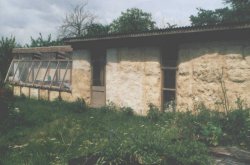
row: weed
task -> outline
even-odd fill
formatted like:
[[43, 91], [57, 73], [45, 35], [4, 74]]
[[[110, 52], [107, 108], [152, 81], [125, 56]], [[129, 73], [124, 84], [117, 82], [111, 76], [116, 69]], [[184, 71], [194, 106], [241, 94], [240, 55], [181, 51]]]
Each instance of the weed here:
[[74, 103], [73, 101], [72, 105], [74, 112], [80, 112], [78, 113], [86, 111], [87, 109], [88, 108], [86, 103], [84, 99], [78, 98]]
[[202, 125], [201, 135], [203, 136], [206, 143], [213, 146], [217, 146], [218, 145], [220, 140], [222, 136], [222, 129], [214, 124], [215, 123], [209, 122], [205, 125]]
[[245, 105], [245, 100], [240, 97], [242, 96], [236, 96], [236, 101], [235, 102], [237, 106], [237, 109], [242, 109], [240, 110], [244, 109]]
[[26, 98], [25, 94], [21, 93], [20, 97], [19, 95], [20, 99], [25, 100]]
[[149, 108], [147, 116], [148, 119], [155, 122], [155, 121], [159, 120], [159, 119], [161, 115], [161, 113], [158, 107], [151, 103], [147, 106], [149, 106]]
[[223, 142], [227, 144], [241, 145], [248, 148], [250, 147], [248, 141], [249, 143], [249, 134], [250, 136], [249, 129], [250, 109], [245, 109], [247, 110], [236, 110], [229, 113], [227, 118], [223, 119], [222, 121], [223, 123], [222, 128], [225, 135], [223, 139]]
[[170, 101], [165, 104], [164, 105], [164, 111], [167, 112], [176, 112], [176, 101], [174, 100], [172, 100]]
[[134, 112], [132, 108], [128, 107], [124, 107], [120, 108], [121, 111], [122, 112], [127, 116], [133, 116], [134, 114]]
[[114, 112], [118, 110], [118, 107], [112, 102], [108, 102], [107, 105], [104, 106], [100, 108], [101, 111], [105, 113], [108, 112]]
[[[249, 149], [249, 133], [250, 109], [246, 110], [242, 110], [230, 111], [227, 118], [223, 113], [213, 111], [200, 107], [196, 114], [189, 112], [170, 112], [164, 113], [159, 111], [157, 107], [151, 104], [148, 116], [144, 117], [135, 115], [131, 115], [132, 108], [123, 107], [120, 112], [114, 104], [109, 104], [106, 109], [98, 108], [84, 111], [84, 113], [78, 113], [79, 108], [84, 108], [86, 104], [81, 100], [73, 103], [69, 103], [59, 100], [52, 102], [41, 100], [24, 99], [16, 98], [14, 104], [15, 109], [10, 110], [4, 121], [0, 121], [0, 132], [3, 133], [0, 137], [0, 159], [2, 164], [66, 164], [72, 160], [88, 160], [94, 164], [171, 164], [189, 165], [198, 164], [211, 164], [207, 147], [213, 145], [238, 145]], [[72, 110], [76, 107], [76, 111]]]
[[225, 87], [224, 74], [223, 69], [222, 67], [222, 72], [220, 74], [218, 78], [218, 80], [220, 84], [222, 93], [221, 104], [222, 104], [224, 109], [224, 113], [227, 115], [229, 113], [230, 107], [228, 98], [226, 86]]

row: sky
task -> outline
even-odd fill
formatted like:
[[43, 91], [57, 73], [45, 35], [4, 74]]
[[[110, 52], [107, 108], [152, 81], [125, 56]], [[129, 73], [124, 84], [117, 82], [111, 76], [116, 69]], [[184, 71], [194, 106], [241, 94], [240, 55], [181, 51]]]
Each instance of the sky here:
[[[76, 5], [87, 1], [82, 0], [0, 0], [0, 37], [10, 37], [11, 35], [16, 37], [17, 42], [21, 44], [30, 43], [30, 37], [37, 38], [40, 32], [46, 38], [50, 33], [54, 39], [58, 36], [58, 30], [66, 14], [70, 12]], [[153, 18], [156, 22], [158, 27], [164, 27], [166, 23], [175, 24], [179, 26], [186, 26], [190, 25], [189, 17], [196, 14], [197, 12], [196, 8], [213, 9], [224, 7], [223, 0], [88, 0], [86, 8], [97, 17], [96, 21], [103, 24], [108, 24], [120, 16], [122, 11], [126, 11], [126, 9], [135, 7], [143, 10], [143, 11], [151, 13]]]

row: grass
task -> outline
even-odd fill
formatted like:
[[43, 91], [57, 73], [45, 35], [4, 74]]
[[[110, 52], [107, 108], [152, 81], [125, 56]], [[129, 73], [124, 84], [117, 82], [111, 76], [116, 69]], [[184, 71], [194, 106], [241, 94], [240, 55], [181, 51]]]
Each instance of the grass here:
[[[249, 140], [245, 136], [248, 132], [246, 123], [237, 123], [241, 130], [233, 129], [229, 126], [226, 130], [224, 127], [233, 121], [238, 122], [237, 117], [244, 121], [248, 121], [248, 116], [242, 118], [242, 113], [248, 114], [250, 110], [245, 110], [234, 115], [230, 118], [225, 118], [222, 114], [212, 116], [211, 113], [205, 110], [197, 116], [190, 113], [155, 113], [153, 109], [148, 117], [144, 117], [133, 115], [128, 107], [121, 108], [121, 111], [117, 111], [115, 106], [109, 106], [98, 109], [88, 108], [81, 99], [74, 103], [68, 103], [60, 101], [51, 102], [31, 100], [22, 98], [17, 98], [9, 105], [11, 108], [5, 118], [0, 121], [0, 164], [7, 165], [23, 164], [27, 165], [62, 164], [68, 164], [69, 160], [80, 158], [75, 161], [78, 163], [89, 158], [93, 158], [97, 164], [181, 164], [189, 165], [201, 164], [210, 164], [211, 162], [208, 151], [208, 146], [221, 144], [226, 145], [242, 145], [247, 149]], [[242, 139], [237, 139], [237, 131], [241, 131], [239, 135]], [[224, 135], [226, 131], [227, 135]]]

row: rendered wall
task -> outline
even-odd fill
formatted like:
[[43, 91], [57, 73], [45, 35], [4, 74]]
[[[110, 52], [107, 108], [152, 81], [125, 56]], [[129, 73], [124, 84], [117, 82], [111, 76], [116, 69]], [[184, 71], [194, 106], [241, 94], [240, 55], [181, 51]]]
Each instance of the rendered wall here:
[[28, 97], [37, 99], [54, 100], [58, 98], [61, 94], [61, 98], [66, 101], [74, 101], [78, 98], [82, 98], [88, 103], [90, 103], [90, 98], [91, 94], [90, 92], [91, 76], [90, 55], [88, 51], [84, 50], [76, 50], [75, 52], [74, 50], [72, 57], [73, 61], [72, 70], [72, 81], [71, 88], [72, 86], [72, 91], [71, 93], [65, 92], [52, 91], [43, 89], [38, 89], [25, 87], [21, 87], [15, 86], [14, 89], [14, 95], [21, 96], [19, 95], [23, 94]]
[[[223, 110], [223, 104], [221, 104], [225, 98], [222, 91], [221, 82], [225, 84], [226, 93], [231, 109], [236, 107], [235, 100], [239, 97], [244, 100], [244, 106], [250, 106], [250, 41], [235, 41], [221, 42], [216, 42], [193, 43], [180, 45], [177, 76], [177, 108], [180, 110], [191, 110], [198, 104], [203, 103], [208, 107], [217, 110]], [[222, 81], [219, 80], [222, 76]]]
[[138, 114], [145, 115], [147, 112], [149, 103], [152, 103], [160, 108], [161, 98], [161, 79], [160, 56], [160, 49], [153, 47], [144, 47], [142, 48], [126, 48], [108, 49], [107, 52], [106, 78], [106, 99], [107, 103], [112, 102], [119, 106], [124, 107], [122, 106], [131, 107]]

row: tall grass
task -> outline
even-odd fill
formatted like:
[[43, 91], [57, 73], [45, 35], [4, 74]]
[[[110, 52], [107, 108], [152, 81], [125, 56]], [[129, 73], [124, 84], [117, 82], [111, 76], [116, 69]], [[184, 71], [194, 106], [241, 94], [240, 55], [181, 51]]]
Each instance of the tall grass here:
[[83, 100], [79, 100], [74, 103], [69, 103], [58, 100], [54, 102], [40, 101], [16, 98], [6, 118], [0, 122], [0, 164], [8, 165], [19, 164], [68, 164], [69, 160], [75, 160], [75, 163], [87, 162], [89, 159], [93, 158], [97, 164], [186, 164], [210, 164], [211, 160], [208, 153], [207, 147], [215, 145], [240, 145], [245, 148], [250, 148], [248, 138], [246, 138], [247, 130], [247, 122], [249, 118], [249, 110], [240, 110], [230, 113], [227, 119], [221, 113], [206, 110], [202, 110], [199, 114], [195, 115], [188, 113], [177, 113], [171, 112], [165, 113], [153, 112], [157, 110], [151, 106], [151, 112], [148, 117], [144, 117], [133, 115], [130, 108], [124, 107], [119, 111], [113, 106], [108, 106], [97, 109], [87, 107]]

